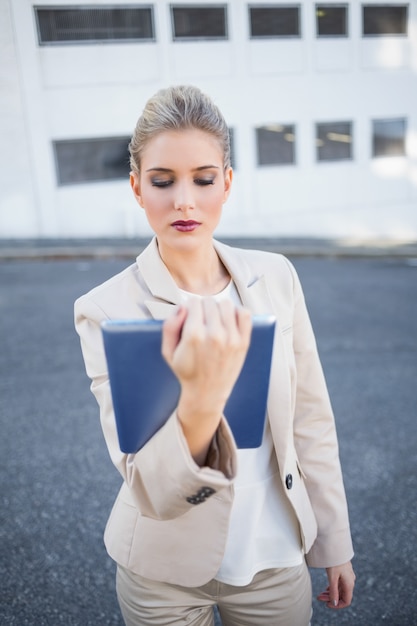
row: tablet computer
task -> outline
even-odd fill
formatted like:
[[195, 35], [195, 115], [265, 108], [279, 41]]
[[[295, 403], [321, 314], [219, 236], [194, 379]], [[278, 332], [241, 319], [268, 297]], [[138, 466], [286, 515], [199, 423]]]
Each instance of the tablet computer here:
[[[180, 390], [179, 382], [161, 354], [162, 328], [163, 320], [109, 320], [102, 323], [102, 332], [109, 376], [114, 411], [120, 448], [124, 453], [135, 453], [161, 428], [177, 406]], [[224, 413], [239, 448], [254, 448], [261, 445], [265, 422], [275, 324], [275, 317], [271, 315], [254, 316], [250, 345], [245, 362], [226, 405]]]

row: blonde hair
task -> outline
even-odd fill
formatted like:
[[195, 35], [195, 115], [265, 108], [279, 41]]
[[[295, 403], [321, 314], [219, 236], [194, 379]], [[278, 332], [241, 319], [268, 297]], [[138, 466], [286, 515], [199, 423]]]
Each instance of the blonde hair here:
[[131, 140], [129, 144], [130, 160], [130, 165], [133, 172], [139, 173], [142, 154], [144, 149], [149, 141], [161, 132], [169, 130], [196, 129], [204, 131], [216, 137], [223, 152], [223, 159], [225, 170], [230, 166], [230, 143], [229, 130], [223, 115], [213, 101], [197, 87], [182, 85], [160, 90], [148, 100], [142, 113], [138, 120]]

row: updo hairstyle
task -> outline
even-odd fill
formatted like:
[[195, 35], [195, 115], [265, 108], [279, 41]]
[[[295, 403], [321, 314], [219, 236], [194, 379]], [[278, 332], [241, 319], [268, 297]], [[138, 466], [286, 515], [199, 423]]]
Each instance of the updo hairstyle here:
[[195, 129], [202, 130], [217, 138], [223, 153], [224, 169], [230, 168], [230, 146], [229, 129], [221, 112], [211, 99], [194, 86], [173, 86], [159, 91], [148, 100], [142, 113], [138, 120], [129, 146], [130, 158], [130, 166], [132, 171], [139, 174], [142, 154], [148, 142], [159, 133], [170, 130]]

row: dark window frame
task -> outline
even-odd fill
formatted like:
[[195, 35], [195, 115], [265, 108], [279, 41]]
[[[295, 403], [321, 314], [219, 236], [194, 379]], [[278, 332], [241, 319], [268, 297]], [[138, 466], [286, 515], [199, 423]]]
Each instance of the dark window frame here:
[[[407, 132], [407, 117], [389, 118], [384, 118], [372, 119], [372, 158], [375, 159], [384, 158], [403, 157], [407, 156], [406, 144]], [[379, 139], [376, 130], [376, 125], [390, 124], [394, 122], [403, 124], [403, 132], [402, 136], [397, 135], [390, 138], [388, 134], [384, 136], [380, 134]], [[388, 147], [391, 152], [392, 153], [382, 152], [382, 146]], [[392, 150], [395, 143], [400, 147], [400, 150], [396, 149]]]
[[[258, 168], [271, 167], [277, 167], [294, 166], [297, 164], [296, 137], [297, 128], [295, 123], [277, 123], [273, 124], [267, 124], [255, 127], [257, 166]], [[273, 150], [273, 144], [274, 134], [276, 134], [276, 138], [284, 149], [280, 149], [275, 154], [279, 157], [272, 161], [268, 158]], [[264, 134], [264, 140], [270, 144], [266, 144], [267, 154], [261, 154], [262, 148], [261, 144], [262, 138], [262, 134]], [[284, 137], [290, 133], [293, 137], [291, 141]], [[291, 158], [284, 158], [289, 155]], [[282, 141], [287, 141], [287, 145]]]
[[[249, 35], [250, 40], [256, 41], [257, 40], [276, 39], [280, 40], [285, 39], [300, 39], [302, 36], [302, 5], [298, 3], [290, 3], [286, 4], [282, 4], [248, 5]], [[286, 34], [268, 33], [270, 34], [253, 34], [253, 22], [252, 17], [255, 11], [283, 11], [289, 9], [297, 11], [297, 32]]]
[[[126, 135], [118, 136], [76, 138], [52, 141], [57, 179], [58, 187], [71, 186], [82, 184], [113, 182], [119, 180], [128, 180], [130, 170], [128, 145], [132, 137]], [[102, 148], [106, 143], [113, 144], [113, 155], [110, 149], [106, 157], [106, 150]], [[93, 152], [93, 156], [97, 157], [96, 162], [88, 156], [88, 152]], [[78, 152], [74, 149], [77, 145], [81, 148]], [[94, 143], [99, 149], [94, 151]], [[109, 175], [103, 175], [107, 169]], [[122, 157], [125, 145], [126, 150]]]
[[[349, 5], [342, 3], [316, 3], [315, 7], [316, 29], [316, 39], [345, 38], [349, 37]], [[344, 10], [344, 33], [320, 33], [320, 20], [319, 11], [324, 9], [331, 10], [333, 9], [338, 10]]]
[[[229, 41], [228, 15], [228, 5], [223, 3], [217, 3], [213, 4], [205, 3], [188, 4], [174, 3], [169, 4], [170, 13], [172, 41], [178, 43], [197, 41], [205, 41], [209, 42], [216, 41]], [[175, 11], [178, 10], [196, 10], [194, 11], [214, 10], [212, 9], [222, 10], [223, 14], [223, 20], [224, 34], [211, 35], [207, 34], [176, 35]]]
[[[334, 120], [330, 121], [315, 122], [316, 163], [337, 163], [341, 161], [353, 161], [354, 157], [353, 151], [354, 125], [353, 121], [349, 120]], [[325, 130], [324, 126], [327, 127], [327, 134], [333, 134], [333, 138], [329, 138], [329, 142], [334, 141], [334, 144], [330, 143], [327, 145], [320, 146], [321, 136], [320, 129]], [[349, 146], [348, 154], [342, 154], [339, 156], [330, 156], [331, 148], [335, 148], [334, 153], [337, 153], [337, 143]], [[350, 141], [337, 140], [337, 136], [346, 136], [346, 132], [340, 132], [343, 130], [337, 126], [348, 126]]]
[[[409, 15], [409, 3], [401, 4], [392, 4], [385, 3], [381, 4], [362, 4], [362, 38], [383, 37], [408, 37]], [[369, 16], [365, 16], [367, 11], [382, 9], [388, 10], [391, 9], [395, 11], [401, 10], [405, 11], [404, 23], [405, 25], [404, 30], [400, 32], [364, 32], [369, 29]], [[367, 19], [368, 21], [368, 27], [367, 24]]]
[[[152, 4], [90, 5], [77, 5], [70, 4], [66, 5], [34, 5], [33, 7], [39, 46], [85, 45], [110, 44], [143, 43], [156, 42], [154, 5]], [[75, 11], [80, 17], [83, 12], [90, 11], [122, 12], [127, 10], [143, 12], [144, 11], [148, 13], [149, 23], [151, 35], [142, 37], [137, 36], [127, 37], [108, 37], [101, 38], [93, 35], [89, 38], [79, 38], [45, 39], [42, 33], [43, 28], [40, 17], [40, 12], [54, 12], [61, 13]], [[88, 28], [85, 32], [81, 34], [87, 34]]]

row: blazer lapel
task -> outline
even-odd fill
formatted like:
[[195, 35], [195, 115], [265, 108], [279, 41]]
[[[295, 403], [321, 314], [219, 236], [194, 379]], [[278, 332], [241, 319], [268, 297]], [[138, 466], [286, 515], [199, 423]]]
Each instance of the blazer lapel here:
[[157, 243], [156, 237], [154, 237], [148, 246], [137, 258], [137, 264], [140, 272], [151, 294], [154, 299], [145, 300], [145, 304], [153, 318], [158, 319], [166, 319], [173, 311], [175, 307], [181, 303], [181, 294], [176, 284], [160, 256]]
[[215, 248], [224, 265], [229, 272], [234, 282], [243, 305], [249, 309], [255, 314], [271, 313], [272, 305], [267, 288], [264, 274], [258, 275], [254, 274], [251, 268], [241, 254], [237, 254], [233, 248], [214, 240]]

